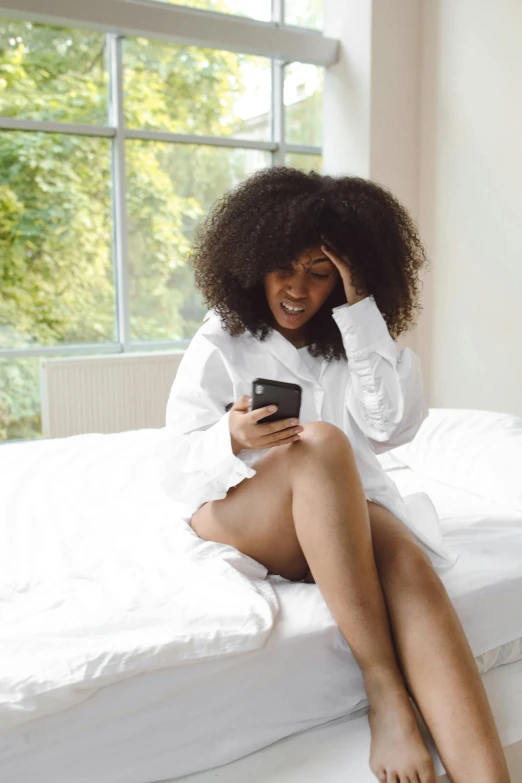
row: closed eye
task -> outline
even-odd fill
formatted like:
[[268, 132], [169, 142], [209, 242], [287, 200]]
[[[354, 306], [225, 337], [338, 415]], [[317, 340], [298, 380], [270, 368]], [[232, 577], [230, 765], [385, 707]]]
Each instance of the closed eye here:
[[[280, 276], [282, 277], [286, 277], [293, 274], [294, 273], [290, 270], [282, 269], [281, 270], [277, 270]], [[325, 279], [329, 277], [329, 275], [327, 274], [322, 274], [311, 272], [308, 273], [318, 278], [322, 278]]]

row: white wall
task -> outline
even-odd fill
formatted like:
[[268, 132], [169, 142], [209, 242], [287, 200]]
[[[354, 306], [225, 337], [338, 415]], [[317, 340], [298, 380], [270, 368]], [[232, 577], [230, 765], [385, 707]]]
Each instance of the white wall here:
[[[420, 5], [418, 0], [325, 0], [325, 33], [340, 39], [340, 55], [338, 64], [328, 67], [325, 80], [323, 157], [325, 173], [355, 175], [371, 179], [390, 188], [416, 219], [418, 214], [420, 93]], [[410, 345], [416, 351], [416, 331], [412, 330], [398, 339], [398, 346]]]
[[422, 358], [426, 401], [433, 407], [464, 407], [522, 413], [522, 0], [326, 0], [326, 32], [341, 39], [340, 63], [328, 69], [325, 87], [325, 172], [352, 173], [371, 178], [390, 187], [417, 220], [432, 265], [421, 274], [424, 286], [417, 328], [399, 340], [399, 347], [408, 343]]
[[433, 264], [424, 289], [424, 309], [417, 333], [417, 348], [422, 357], [430, 406], [467, 408], [471, 407], [522, 414], [522, 3], [518, 0], [424, 0], [422, 30], [420, 225]]
[[323, 109], [323, 173], [357, 175], [367, 178], [370, 168], [370, 112], [371, 90], [371, 42], [372, 0], [324, 0], [324, 33], [340, 39], [338, 64], [328, 67], [325, 74]]

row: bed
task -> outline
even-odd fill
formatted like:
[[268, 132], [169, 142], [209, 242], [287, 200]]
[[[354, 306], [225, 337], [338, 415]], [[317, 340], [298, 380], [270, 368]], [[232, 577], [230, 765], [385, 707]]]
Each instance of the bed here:
[[[200, 541], [161, 489], [161, 470], [168, 456], [169, 432], [162, 428], [0, 446], [1, 511], [0, 516], [0, 592], [2, 611], [0, 630], [0, 765], [2, 783], [151, 783], [162, 780], [208, 783], [217, 777], [230, 783], [269, 780], [273, 783], [351, 780], [370, 783], [367, 705], [360, 671], [314, 583], [294, 583], [268, 574], [261, 565], [229, 546]], [[508, 760], [522, 750], [522, 418], [492, 412], [433, 408], [412, 442], [379, 457], [403, 495], [425, 491], [437, 508], [445, 544], [459, 555], [456, 566], [440, 574], [459, 615], [485, 683]], [[425, 731], [440, 776], [445, 772]]]

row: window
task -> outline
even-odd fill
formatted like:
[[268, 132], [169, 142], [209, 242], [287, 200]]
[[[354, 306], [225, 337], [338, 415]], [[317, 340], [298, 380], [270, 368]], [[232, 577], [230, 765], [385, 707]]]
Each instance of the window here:
[[323, 86], [323, 71], [315, 66], [296, 62], [285, 66], [284, 91], [285, 123], [286, 141], [290, 143], [313, 146], [320, 146], [322, 142], [321, 109]]
[[160, 0], [163, 2], [169, 2], [176, 5], [182, 5], [197, 9], [244, 16], [263, 21], [270, 21], [272, 0], [227, 0], [227, 3], [222, 0]]
[[[0, 50], [0, 440], [40, 437], [39, 357], [185, 348], [207, 312], [185, 260], [198, 224], [222, 193], [260, 168], [284, 164], [308, 170], [321, 168], [321, 136], [320, 113], [324, 67], [186, 44], [160, 42], [142, 37], [118, 37], [111, 34], [5, 19], [1, 21]], [[195, 0], [182, 4], [203, 10], [244, 14], [261, 21], [270, 20], [270, 0]], [[295, 24], [315, 24], [318, 3], [309, 2], [310, 16], [296, 18]]]
[[285, 22], [290, 25], [295, 25], [319, 29], [323, 28], [323, 0], [285, 0]]

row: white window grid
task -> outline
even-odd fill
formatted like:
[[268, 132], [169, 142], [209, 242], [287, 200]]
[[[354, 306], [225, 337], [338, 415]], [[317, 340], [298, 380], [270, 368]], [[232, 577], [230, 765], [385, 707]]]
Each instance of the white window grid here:
[[[304, 44], [302, 57], [277, 56], [273, 51], [268, 51], [272, 46], [270, 41], [253, 50], [251, 46], [240, 49], [229, 41], [213, 39], [212, 47], [271, 56], [271, 107], [272, 141], [261, 141], [192, 134], [180, 134], [153, 130], [131, 129], [125, 126], [124, 107], [122, 45], [125, 34], [107, 32], [109, 75], [109, 121], [107, 125], [28, 120], [0, 116], [0, 130], [34, 131], [111, 138], [112, 173], [111, 180], [113, 231], [113, 260], [117, 338], [115, 342], [60, 344], [55, 345], [0, 349], [0, 358], [23, 358], [44, 356], [110, 354], [139, 351], [185, 350], [191, 340], [131, 340], [130, 324], [129, 276], [126, 184], [125, 142], [129, 139], [208, 145], [270, 151], [272, 165], [283, 165], [287, 153], [322, 154], [322, 147], [285, 142], [284, 67], [291, 62], [314, 62], [320, 65], [333, 64], [336, 60], [336, 41], [326, 38], [316, 31], [287, 26], [284, 22], [284, 0], [272, 0], [272, 22], [268, 23], [220, 14], [172, 5], [167, 5], [165, 10], [173, 17], [198, 17], [201, 21], [219, 18], [221, 23], [240, 21], [242, 27], [268, 31], [272, 28], [287, 29], [297, 34]], [[92, 26], [92, 19], [84, 20], [81, 16], [66, 20], [53, 14], [54, 0], [35, 0], [35, 8], [31, 8], [31, 1], [19, 4], [24, 7], [20, 13], [17, 1], [12, 0], [13, 12], [4, 6], [1, 15], [25, 19], [29, 21], [66, 26]], [[134, 0], [112, 0], [114, 5], [126, 3], [144, 7], [161, 5], [154, 2], [138, 3]], [[133, 34], [152, 39], [165, 39], [165, 35], [133, 30]], [[174, 40], [190, 45], [203, 46], [203, 42], [177, 35]], [[317, 48], [318, 40], [335, 45], [324, 51]], [[289, 48], [295, 49], [295, 44], [289, 39]]]

